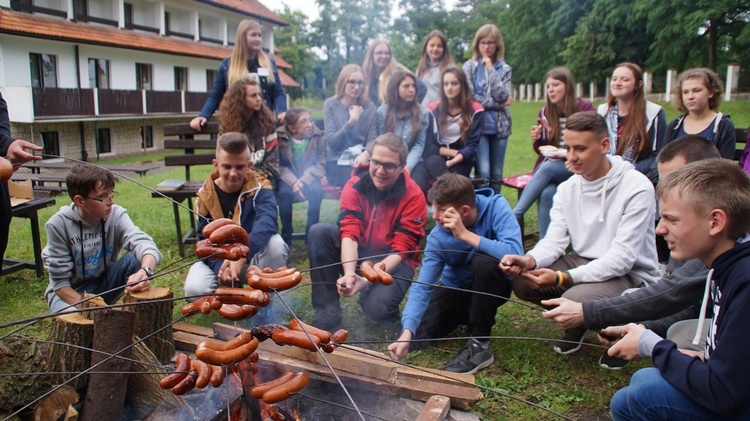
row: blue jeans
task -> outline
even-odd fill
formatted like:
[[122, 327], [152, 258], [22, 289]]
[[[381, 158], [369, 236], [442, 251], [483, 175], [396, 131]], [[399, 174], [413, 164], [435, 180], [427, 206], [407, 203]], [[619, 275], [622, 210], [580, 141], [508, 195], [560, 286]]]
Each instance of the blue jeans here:
[[[86, 285], [76, 288], [76, 292], [82, 295], [87, 292], [93, 294], [100, 294], [118, 287], [125, 285], [129, 277], [140, 269], [142, 265], [132, 252], [127, 252], [116, 262], [114, 266], [108, 267], [106, 276], [102, 275]], [[70, 306], [56, 294], [52, 293], [48, 301], [50, 307], [51, 313], [57, 313]], [[102, 299], [108, 304], [114, 304], [123, 293], [125, 289], [121, 288], [102, 295]], [[69, 309], [65, 311], [75, 310], [74, 306]]]
[[[279, 180], [277, 186], [277, 200], [281, 222], [281, 236], [285, 243], [291, 248], [292, 242], [293, 227], [292, 216], [292, 206], [296, 196], [291, 187], [283, 181]], [[321, 204], [323, 197], [323, 188], [320, 180], [316, 179], [311, 184], [303, 187], [302, 192], [308, 202], [308, 206], [307, 219], [305, 233], [307, 235], [311, 226], [318, 223], [319, 219]], [[307, 237], [305, 237], [305, 243], [307, 243]]]
[[750, 420], [750, 409], [746, 409], [740, 416], [736, 417], [723, 416], [700, 405], [682, 393], [663, 378], [657, 368], [652, 367], [639, 370], [632, 376], [629, 386], [619, 390], [613, 397], [610, 405], [612, 418], [616, 421], [633, 420]]
[[550, 212], [553, 202], [553, 198], [559, 184], [568, 179], [573, 174], [565, 168], [565, 161], [554, 159], [547, 159], [538, 167], [530, 181], [524, 189], [522, 194], [518, 202], [513, 211], [517, 219], [521, 219], [535, 201], [539, 199], [538, 214], [538, 218], [540, 238], [544, 238], [550, 223]]
[[483, 135], [480, 139], [477, 152], [476, 172], [475, 177], [488, 181], [489, 185], [496, 193], [500, 194], [501, 180], [503, 176], [503, 168], [508, 138], [499, 138], [494, 134], [492, 135]]

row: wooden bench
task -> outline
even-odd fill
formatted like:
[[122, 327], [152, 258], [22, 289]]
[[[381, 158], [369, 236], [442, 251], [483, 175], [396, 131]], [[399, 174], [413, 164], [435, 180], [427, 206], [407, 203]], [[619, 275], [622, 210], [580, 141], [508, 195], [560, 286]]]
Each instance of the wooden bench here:
[[[501, 179], [501, 183], [509, 188], [517, 190], [517, 198], [520, 199], [524, 189], [530, 181], [533, 175], [533, 172], [508, 177], [504, 177]], [[734, 160], [739, 161], [742, 156], [746, 142], [747, 142], [748, 130], [747, 128], [742, 129], [738, 128], [736, 130], [736, 147]], [[518, 221], [521, 228], [522, 238], [525, 241], [539, 232], [537, 232], [524, 235], [524, 221], [522, 216]]]
[[[116, 165], [96, 164], [99, 166], [108, 170], [116, 172], [134, 172], [140, 176], [144, 176], [149, 171], [159, 168], [160, 166], [155, 164], [151, 165]], [[59, 162], [32, 162], [24, 164], [24, 167], [31, 169], [32, 173], [39, 174], [41, 173], [41, 169], [70, 169], [77, 165], [76, 163]]]

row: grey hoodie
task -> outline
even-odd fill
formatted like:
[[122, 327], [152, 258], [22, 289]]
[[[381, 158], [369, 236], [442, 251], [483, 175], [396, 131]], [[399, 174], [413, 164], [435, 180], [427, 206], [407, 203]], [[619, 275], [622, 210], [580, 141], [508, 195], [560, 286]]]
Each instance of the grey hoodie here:
[[[49, 297], [52, 292], [64, 287], [69, 286], [75, 289], [86, 284], [103, 273], [106, 267], [113, 267], [117, 260], [122, 249], [133, 252], [136, 258], [141, 262], [144, 255], [151, 254], [156, 258], [158, 264], [162, 257], [152, 238], [146, 234], [133, 224], [125, 209], [117, 205], [113, 205], [110, 217], [91, 225], [81, 218], [75, 205], [64, 206], [44, 224], [47, 235], [47, 245], [41, 253], [50, 277], [50, 283], [45, 293], [45, 297]], [[102, 245], [102, 235], [106, 241]]]

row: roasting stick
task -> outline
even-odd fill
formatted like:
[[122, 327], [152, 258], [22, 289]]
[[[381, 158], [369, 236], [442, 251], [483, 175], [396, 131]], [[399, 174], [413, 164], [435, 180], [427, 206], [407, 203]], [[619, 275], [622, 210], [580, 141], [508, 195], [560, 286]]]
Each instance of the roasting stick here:
[[179, 316], [177, 319], [161, 328], [156, 330], [150, 334], [146, 335], [112, 355], [93, 365], [87, 369], [56, 386], [46, 393], [43, 394], [11, 414], [2, 421], [8, 421], [23, 411], [72, 381], [83, 375], [88, 373], [113, 358], [117, 357], [121, 353], [144, 341], [148, 338], [162, 331], [183, 320], [187, 316]]
[[351, 341], [347, 340], [346, 344], [350, 345], [377, 344], [388, 344], [402, 342], [414, 343], [417, 342], [436, 342], [465, 341], [471, 339], [484, 339], [491, 340], [495, 339], [514, 340], [521, 340], [543, 342], [555, 342], [574, 343], [595, 348], [609, 349], [607, 346], [599, 344], [563, 340], [555, 338], [533, 337], [511, 336], [465, 336], [463, 337], [450, 337], [442, 338], [422, 339], [402, 340], [404, 341], [394, 340], [383, 341], [379, 340]]
[[[339, 384], [355, 410], [359, 416], [361, 420], [365, 421], [365, 418], [344, 384], [322, 351], [315, 343], [303, 325], [300, 323], [300, 326], [305, 334], [315, 347], [318, 353], [324, 361]], [[298, 322], [301, 322], [291, 308], [279, 293], [277, 291], [276, 294], [280, 300], [290, 313]]]
[[500, 395], [529, 405], [557, 416], [566, 420], [573, 421], [573, 419], [533, 402], [512, 395], [497, 389], [495, 389], [479, 385], [452, 377], [433, 370], [426, 369], [421, 367], [394, 360], [383, 356], [367, 353], [362, 350], [342, 344], [341, 346], [346, 349], [384, 360], [416, 370], [442, 377], [491, 392], [495, 393]]

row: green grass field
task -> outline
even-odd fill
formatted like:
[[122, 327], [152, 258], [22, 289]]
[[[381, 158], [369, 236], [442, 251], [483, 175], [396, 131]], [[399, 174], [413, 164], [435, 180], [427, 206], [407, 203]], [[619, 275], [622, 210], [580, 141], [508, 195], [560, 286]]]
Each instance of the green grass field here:
[[[603, 350], [589, 345], [571, 356], [559, 356], [551, 350], [552, 343], [563, 334], [556, 324], [542, 320], [539, 312], [509, 302], [498, 311], [493, 335], [545, 338], [549, 340], [498, 339], [491, 341], [496, 363], [477, 374], [477, 384], [501, 391], [502, 394], [484, 391], [484, 399], [475, 407], [483, 419], [554, 419], [558, 417], [504, 396], [506, 394], [533, 402], [572, 418], [597, 417], [607, 418], [609, 401], [615, 391], [626, 384], [635, 369], [649, 365], [646, 361], [631, 365], [617, 373], [598, 368], [597, 361]], [[117, 203], [127, 209], [134, 222], [153, 237], [165, 256], [160, 268], [171, 264], [173, 268], [191, 261], [180, 262], [175, 236], [172, 206], [164, 199], [152, 199], [150, 191], [127, 180], [121, 180], [117, 187]], [[48, 313], [42, 294], [49, 280], [35, 278], [33, 271], [25, 270], [0, 279], [0, 324]], [[505, 166], [506, 176], [531, 171], [535, 158], [528, 133], [542, 104], [538, 103], [516, 103], [512, 105], [513, 132], [508, 144]], [[384, 342], [362, 346], [383, 351], [399, 326], [378, 324], [365, 320], [354, 299], [343, 299], [345, 327], [352, 342], [372, 340]], [[422, 366], [440, 368], [464, 344], [464, 340], [448, 340], [430, 349], [410, 353], [405, 362]], [[29, 222], [24, 219], [14, 219], [11, 225], [7, 257], [33, 260]], [[308, 322], [313, 317], [309, 301], [309, 288], [303, 287], [286, 296], [286, 300], [297, 315]], [[732, 102], [723, 105], [722, 110], [731, 115], [736, 127], [750, 126], [750, 102]], [[187, 268], [155, 279], [152, 285], [172, 287], [178, 297], [182, 294], [182, 284]], [[185, 177], [182, 168], [138, 178], [139, 182], [152, 187], [164, 179]], [[337, 202], [325, 200], [321, 214], [321, 221], [335, 222], [338, 214]], [[298, 240], [293, 246], [296, 266], [303, 269], [308, 266], [304, 244]], [[295, 205], [295, 232], [303, 231], [306, 212], [305, 203]], [[57, 206], [42, 210], [39, 216], [42, 224], [61, 206], [69, 203], [68, 196], [57, 196]], [[145, 156], [124, 158], [107, 162], [128, 163], [160, 160], [165, 153]], [[42, 322], [23, 331], [27, 334], [44, 337], [49, 323]], [[536, 211], [534, 207], [526, 215], [527, 230], [536, 228]], [[190, 322], [207, 325], [218, 319], [213, 317], [200, 316], [192, 318]], [[193, 172], [193, 179], [203, 179], [211, 169], [206, 165]], [[516, 192], [509, 189], [502, 192], [512, 205], [516, 203]], [[669, 120], [676, 118], [678, 111], [663, 103]], [[304, 105], [315, 109], [318, 115], [323, 102], [308, 101]], [[284, 308], [278, 308], [282, 323], [290, 317]], [[598, 343], [592, 333], [585, 342], [592, 344]], [[183, 225], [189, 218], [188, 211], [182, 210]], [[47, 240], [42, 228], [42, 244]]]

